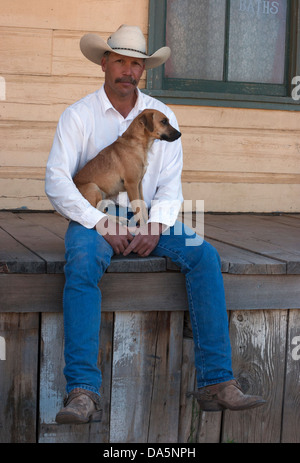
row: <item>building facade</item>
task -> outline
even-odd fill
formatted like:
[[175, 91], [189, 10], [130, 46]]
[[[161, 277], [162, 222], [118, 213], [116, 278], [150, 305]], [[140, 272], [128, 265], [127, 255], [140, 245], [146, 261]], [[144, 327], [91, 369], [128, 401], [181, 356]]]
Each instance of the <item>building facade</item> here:
[[194, 205], [196, 200], [204, 200], [205, 212], [300, 212], [300, 13], [298, 0], [261, 1], [256, 0], [100, 0], [93, 2], [85, 0], [13, 0], [2, 0], [0, 22], [1, 45], [0, 64], [0, 210], [52, 210], [44, 191], [45, 168], [59, 116], [68, 105], [99, 88], [103, 82], [102, 68], [86, 60], [79, 50], [79, 40], [84, 33], [95, 32], [106, 38], [122, 24], [134, 24], [140, 27], [148, 40], [150, 53], [166, 43], [172, 48], [172, 57], [164, 67], [145, 73], [140, 83], [140, 88], [170, 105], [177, 117], [183, 136], [184, 164], [182, 178], [184, 197]]

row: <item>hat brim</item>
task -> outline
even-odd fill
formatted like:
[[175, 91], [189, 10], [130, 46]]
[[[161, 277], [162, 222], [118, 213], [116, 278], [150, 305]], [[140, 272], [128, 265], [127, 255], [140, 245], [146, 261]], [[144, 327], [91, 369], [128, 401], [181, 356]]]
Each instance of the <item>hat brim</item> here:
[[80, 47], [81, 51], [85, 57], [96, 64], [100, 65], [105, 52], [109, 51], [115, 53], [122, 55], [127, 56], [138, 58], [145, 59], [145, 69], [151, 69], [159, 66], [165, 63], [170, 56], [171, 52], [170, 47], [163, 47], [161, 48], [151, 55], [146, 55], [143, 53], [134, 50], [124, 49], [120, 48], [116, 49], [111, 48], [101, 37], [95, 34], [90, 33], [83, 36], [80, 41]]

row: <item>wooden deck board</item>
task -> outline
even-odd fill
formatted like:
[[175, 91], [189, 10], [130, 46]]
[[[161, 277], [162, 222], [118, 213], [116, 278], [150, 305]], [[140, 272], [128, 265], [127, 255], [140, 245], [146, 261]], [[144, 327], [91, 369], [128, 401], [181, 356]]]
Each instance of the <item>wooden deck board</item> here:
[[[222, 272], [237, 274], [300, 274], [300, 218], [296, 216], [260, 216], [238, 215], [217, 215], [205, 214], [205, 239], [213, 244], [219, 252], [222, 262]], [[11, 251], [18, 247], [16, 260], [27, 262], [46, 264], [46, 273], [62, 273], [64, 262], [64, 237], [68, 224], [67, 220], [55, 213], [22, 213], [0, 212], [0, 227], [2, 239], [1, 254], [1, 264], [10, 263], [11, 272], [14, 271], [11, 264]], [[141, 271], [147, 262], [148, 267], [146, 271], [165, 271], [164, 260], [159, 258], [141, 259], [133, 255], [130, 258], [130, 267], [128, 271]], [[126, 271], [126, 266], [122, 264], [122, 256], [115, 256], [111, 266], [108, 270], [109, 272]], [[41, 273], [40, 267], [35, 270], [33, 264], [31, 272]], [[30, 268], [29, 263], [23, 272], [28, 272]], [[174, 268], [171, 263], [168, 268]]]
[[65, 251], [63, 239], [44, 227], [30, 222], [26, 216], [21, 217], [17, 214], [4, 212], [6, 213], [0, 213], [0, 227], [13, 237], [26, 248], [27, 248], [46, 262], [47, 273], [61, 273], [64, 262], [64, 257]]
[[300, 235], [298, 223], [298, 219], [290, 218], [292, 222], [288, 223], [286, 217], [284, 221], [281, 216], [232, 215], [208, 215], [205, 216], [205, 236], [212, 239], [223, 242], [259, 255], [285, 262], [287, 266], [287, 273], [292, 274], [300, 274]]
[[2, 229], [0, 227], [0, 241], [1, 245], [0, 252], [0, 273], [45, 273], [46, 269], [45, 261], [33, 253], [16, 240], [10, 235]]

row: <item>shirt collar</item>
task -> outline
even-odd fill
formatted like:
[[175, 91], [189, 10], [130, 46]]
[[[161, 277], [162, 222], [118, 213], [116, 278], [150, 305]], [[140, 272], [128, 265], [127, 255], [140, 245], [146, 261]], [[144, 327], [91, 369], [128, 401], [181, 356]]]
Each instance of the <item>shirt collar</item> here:
[[110, 109], [113, 109], [114, 111], [114, 108], [111, 103], [107, 96], [105, 91], [104, 88], [104, 83], [101, 88], [99, 90], [99, 96], [102, 106], [104, 112], [106, 112]]
[[[142, 92], [137, 88], [136, 90], [137, 92], [137, 99], [134, 107], [128, 115], [126, 119], [132, 119], [132, 120], [145, 109], [146, 109], [146, 105], [143, 96]], [[101, 101], [104, 113], [105, 113], [109, 110], [111, 110], [116, 111], [116, 110], [111, 103], [105, 92], [104, 87], [104, 83], [100, 89], [99, 88], [99, 93], [100, 101]]]

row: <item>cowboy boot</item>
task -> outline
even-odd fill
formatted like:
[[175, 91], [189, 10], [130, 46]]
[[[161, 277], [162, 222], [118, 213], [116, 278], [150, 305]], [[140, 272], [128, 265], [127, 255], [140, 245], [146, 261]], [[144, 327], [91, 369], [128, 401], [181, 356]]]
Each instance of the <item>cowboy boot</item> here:
[[96, 394], [88, 390], [83, 389], [79, 388], [74, 388], [70, 393], [64, 401], [64, 407], [57, 413], [56, 418], [56, 422], [60, 424], [78, 424], [99, 421], [101, 421], [102, 415], [102, 410], [100, 410], [100, 397]]
[[194, 396], [197, 400], [202, 411], [220, 411], [225, 409], [234, 410], [244, 410], [261, 406], [267, 402], [262, 397], [258, 396], [247, 395], [243, 393], [239, 384], [235, 379], [228, 381], [200, 388], [196, 392], [188, 394]]

